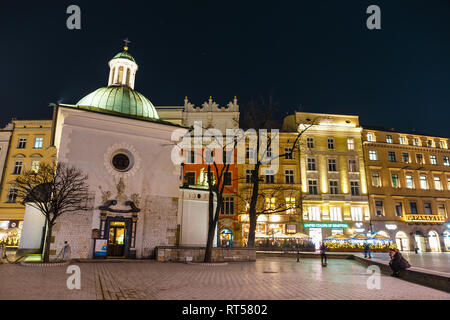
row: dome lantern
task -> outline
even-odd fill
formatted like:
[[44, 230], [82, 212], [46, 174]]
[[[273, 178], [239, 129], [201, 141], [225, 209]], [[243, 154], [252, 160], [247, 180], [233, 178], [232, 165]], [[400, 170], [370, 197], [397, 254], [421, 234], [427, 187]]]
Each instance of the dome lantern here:
[[109, 61], [110, 72], [109, 75], [108, 86], [114, 85], [117, 86], [127, 86], [134, 90], [135, 78], [138, 67], [133, 57], [129, 54], [128, 50], [128, 46], [129, 40], [125, 38], [124, 43], [125, 41], [124, 51], [120, 52]]

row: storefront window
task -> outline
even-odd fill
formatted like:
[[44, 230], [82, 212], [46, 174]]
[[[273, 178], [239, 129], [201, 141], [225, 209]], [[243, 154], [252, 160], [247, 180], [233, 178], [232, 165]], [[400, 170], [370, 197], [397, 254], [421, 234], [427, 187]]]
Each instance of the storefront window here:
[[22, 229], [22, 227], [23, 221], [18, 221], [15, 220], [11, 221], [0, 221], [0, 245], [3, 245], [13, 247], [18, 247]]

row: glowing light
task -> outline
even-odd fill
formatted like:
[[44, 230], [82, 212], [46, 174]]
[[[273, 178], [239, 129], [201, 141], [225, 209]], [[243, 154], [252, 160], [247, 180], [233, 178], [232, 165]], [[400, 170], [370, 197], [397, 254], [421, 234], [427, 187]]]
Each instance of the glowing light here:
[[391, 230], [395, 230], [397, 229], [397, 225], [393, 224], [387, 224], [385, 225], [386, 229]]

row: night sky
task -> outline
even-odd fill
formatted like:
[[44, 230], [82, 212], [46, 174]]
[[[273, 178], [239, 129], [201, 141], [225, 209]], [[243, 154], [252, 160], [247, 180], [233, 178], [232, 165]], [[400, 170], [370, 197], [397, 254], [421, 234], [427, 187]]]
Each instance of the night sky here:
[[[237, 94], [242, 114], [249, 100], [272, 95], [280, 106], [280, 117], [296, 110], [315, 112], [359, 115], [361, 123], [449, 137], [450, 101], [450, 1], [397, 1], [324, 0], [296, 1], [102, 1], [26, 1], [0, 0], [0, 118], [2, 127], [13, 117], [20, 119], [51, 119], [50, 102], [75, 103], [85, 95], [107, 84], [109, 69], [107, 62], [124, 47], [122, 40], [127, 37], [131, 40], [129, 52], [134, 56], [139, 66], [135, 88], [150, 99], [154, 105], [182, 105], [186, 94], [195, 105], [201, 105], [211, 95], [220, 105], [225, 105]], [[366, 9], [372, 3], [381, 7], [381, 30], [368, 30], [366, 26]], [[81, 7], [81, 30], [69, 30], [66, 26], [66, 9], [71, 3]]]

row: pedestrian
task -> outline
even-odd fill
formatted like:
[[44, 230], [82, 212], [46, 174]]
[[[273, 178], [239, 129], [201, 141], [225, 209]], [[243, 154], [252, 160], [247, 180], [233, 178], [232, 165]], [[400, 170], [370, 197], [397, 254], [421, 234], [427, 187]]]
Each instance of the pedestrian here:
[[326, 251], [326, 247], [324, 243], [322, 243], [320, 247], [321, 262], [323, 267], [327, 266], [327, 260]]
[[411, 266], [408, 261], [404, 258], [398, 249], [390, 249], [389, 256], [390, 254], [391, 259], [389, 263], [390, 266], [393, 272], [392, 276], [395, 277], [399, 277], [400, 275], [400, 271], [411, 267]]
[[366, 258], [371, 259], [371, 250], [370, 245], [367, 241], [364, 245], [364, 258]]
[[63, 261], [68, 261], [70, 259], [71, 255], [71, 248], [67, 241], [64, 242], [63, 257]]

